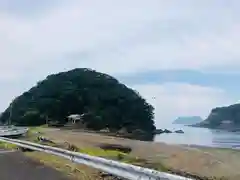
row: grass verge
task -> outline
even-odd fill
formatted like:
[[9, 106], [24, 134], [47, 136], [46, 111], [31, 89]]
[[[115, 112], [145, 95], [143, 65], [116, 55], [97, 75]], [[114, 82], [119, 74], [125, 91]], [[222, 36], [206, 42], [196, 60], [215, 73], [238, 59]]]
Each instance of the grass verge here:
[[0, 142], [0, 149], [6, 149], [13, 150], [18, 148], [18, 146], [13, 144], [4, 142]]

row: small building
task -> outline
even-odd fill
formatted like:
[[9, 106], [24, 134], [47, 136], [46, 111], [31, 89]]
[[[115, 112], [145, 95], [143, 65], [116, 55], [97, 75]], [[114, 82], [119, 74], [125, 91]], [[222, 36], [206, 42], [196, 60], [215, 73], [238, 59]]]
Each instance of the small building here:
[[71, 114], [73, 115], [69, 115], [68, 118], [67, 116], [69, 123], [71, 120], [72, 124], [76, 124], [77, 122], [81, 122], [82, 118], [82, 117], [84, 114], [81, 115], [77, 114]]

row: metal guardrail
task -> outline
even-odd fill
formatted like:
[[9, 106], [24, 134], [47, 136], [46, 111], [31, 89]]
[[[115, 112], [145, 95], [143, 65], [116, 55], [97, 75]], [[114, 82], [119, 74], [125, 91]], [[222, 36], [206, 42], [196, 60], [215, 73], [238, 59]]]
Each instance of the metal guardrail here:
[[74, 152], [66, 150], [59, 148], [43, 145], [26, 141], [20, 140], [1, 137], [0, 136], [0, 141], [14, 144], [18, 146], [47, 153], [52, 154], [66, 158], [76, 163], [78, 163], [86, 165], [100, 170], [107, 173], [118, 176], [119, 177], [131, 180], [193, 180], [191, 179], [158, 171], [146, 168], [144, 168], [128, 164], [102, 158], [98, 157], [91, 156], [86, 154]]

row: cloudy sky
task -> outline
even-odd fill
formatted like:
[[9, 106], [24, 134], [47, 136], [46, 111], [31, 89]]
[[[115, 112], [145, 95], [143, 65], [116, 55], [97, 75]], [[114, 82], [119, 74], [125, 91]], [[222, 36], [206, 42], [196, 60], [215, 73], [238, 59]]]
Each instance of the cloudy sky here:
[[48, 74], [71, 69], [77, 67], [85, 67], [111, 74], [122, 82], [135, 89], [155, 107], [156, 121], [157, 126], [173, 121], [177, 116], [200, 115], [206, 118], [211, 108], [237, 102], [240, 98], [240, 86], [238, 82], [240, 78], [240, 14], [239, 10], [240, 4], [239, 0], [166, 0], [120, 0], [116, 1], [108, 0], [44, 0], [40, 1], [24, 0], [0, 0], [0, 93], [1, 97], [0, 110], [5, 110], [12, 98], [27, 90], [39, 80], [44, 79]]

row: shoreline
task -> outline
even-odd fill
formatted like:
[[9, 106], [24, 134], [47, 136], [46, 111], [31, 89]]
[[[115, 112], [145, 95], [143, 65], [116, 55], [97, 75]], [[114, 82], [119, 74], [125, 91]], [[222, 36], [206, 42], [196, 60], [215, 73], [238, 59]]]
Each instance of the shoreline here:
[[236, 151], [240, 151], [240, 147], [238, 148], [234, 148], [220, 147], [212, 146], [198, 145], [193, 144], [189, 145], [185, 144], [178, 144], [184, 147], [191, 148], [204, 149], [208, 149], [212, 150], [210, 149], [215, 150], [229, 150]]
[[213, 149], [228, 150], [235, 150], [240, 151], [240, 145], [239, 143], [239, 147], [227, 147], [210, 145], [206, 145], [192, 144], [176, 143], [169, 143], [162, 141], [153, 141], [153, 143], [163, 143], [168, 145], [179, 146], [187, 147], [192, 148], [202, 148], [200, 149], [204, 148]]
[[214, 127], [216, 128], [206, 126], [202, 125], [204, 126], [200, 125], [184, 125], [188, 127], [203, 128], [211, 130], [217, 130], [229, 132], [240, 133], [240, 127], [232, 127], [228, 128], [220, 127]]
[[192, 144], [178, 143], [170, 143], [163, 141], [151, 141], [154, 143], [163, 143], [168, 145], [179, 146], [177, 145], [185, 147], [199, 148], [203, 148], [216, 149], [221, 149], [226, 150], [224, 149], [228, 150], [226, 149], [231, 150], [239, 150], [240, 152], [240, 144], [238, 145], [236, 146], [238, 147], [227, 147], [215, 145], [203, 145], [191, 143]]

